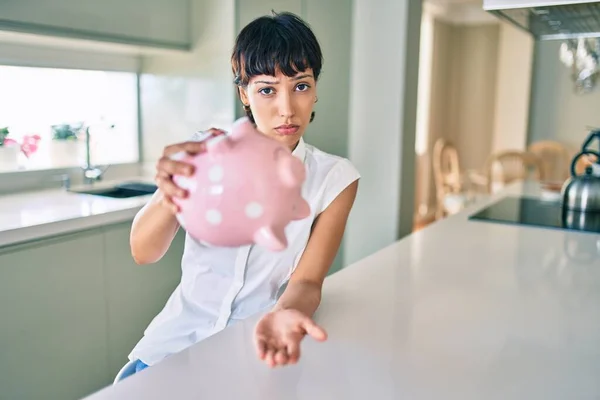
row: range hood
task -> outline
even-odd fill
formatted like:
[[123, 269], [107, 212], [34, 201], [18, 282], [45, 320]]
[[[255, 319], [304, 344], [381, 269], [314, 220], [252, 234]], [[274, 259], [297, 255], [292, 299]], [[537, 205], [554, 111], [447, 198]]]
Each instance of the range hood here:
[[574, 39], [582, 37], [600, 37], [600, 1], [580, 0], [528, 0], [483, 0], [483, 9], [521, 28], [530, 33], [538, 40], [557, 40]]

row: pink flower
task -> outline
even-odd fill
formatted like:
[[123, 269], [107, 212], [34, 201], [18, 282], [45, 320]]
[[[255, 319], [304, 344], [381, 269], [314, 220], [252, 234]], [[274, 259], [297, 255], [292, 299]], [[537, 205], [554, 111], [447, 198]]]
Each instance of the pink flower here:
[[4, 146], [11, 146], [18, 145], [18, 141], [17, 143], [14, 139], [9, 138], [5, 138], [4, 141]]
[[29, 158], [32, 154], [36, 152], [38, 148], [37, 144], [41, 138], [40, 136], [36, 134], [37, 135], [25, 135], [23, 139], [23, 142], [21, 146], [21, 150], [26, 157]]

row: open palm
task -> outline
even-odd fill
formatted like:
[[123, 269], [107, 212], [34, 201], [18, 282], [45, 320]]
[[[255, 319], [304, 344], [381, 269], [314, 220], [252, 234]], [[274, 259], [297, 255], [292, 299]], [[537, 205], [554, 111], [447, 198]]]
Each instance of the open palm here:
[[270, 312], [261, 318], [257, 324], [255, 330], [255, 344], [259, 358], [272, 367], [279, 365], [293, 364], [297, 362], [300, 356], [300, 343], [306, 334], [319, 341], [325, 341], [327, 337], [326, 332], [311, 319], [297, 310], [288, 309]]

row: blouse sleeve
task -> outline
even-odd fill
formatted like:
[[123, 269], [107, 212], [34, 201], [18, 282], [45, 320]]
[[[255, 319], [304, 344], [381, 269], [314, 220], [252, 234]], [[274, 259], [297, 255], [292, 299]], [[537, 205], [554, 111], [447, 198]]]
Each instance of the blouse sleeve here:
[[350, 161], [346, 159], [340, 159], [332, 169], [328, 175], [324, 184], [324, 188], [321, 203], [321, 207], [319, 207], [318, 214], [324, 211], [331, 204], [344, 189], [356, 180], [360, 179], [360, 175], [358, 171]]

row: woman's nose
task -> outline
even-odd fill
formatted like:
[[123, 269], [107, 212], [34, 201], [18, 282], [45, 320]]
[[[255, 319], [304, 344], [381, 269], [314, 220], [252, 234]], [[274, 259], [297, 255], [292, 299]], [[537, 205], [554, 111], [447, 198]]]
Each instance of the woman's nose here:
[[281, 94], [279, 99], [278, 106], [279, 115], [282, 117], [292, 117], [294, 114], [294, 106], [293, 101], [291, 95], [287, 94], [288, 93], [284, 93], [282, 94]]

